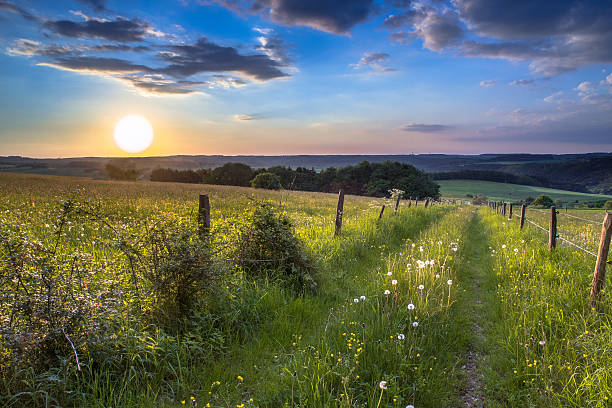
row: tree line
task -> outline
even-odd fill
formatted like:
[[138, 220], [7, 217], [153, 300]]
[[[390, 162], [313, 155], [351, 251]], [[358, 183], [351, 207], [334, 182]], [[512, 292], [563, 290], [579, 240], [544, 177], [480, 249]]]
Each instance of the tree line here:
[[254, 169], [247, 165], [240, 163], [228, 163], [214, 169], [180, 170], [165, 168], [159, 168], [152, 171], [150, 177], [151, 181], [198, 183], [222, 185], [247, 186], [261, 188], [324, 192], [336, 192], [341, 188], [348, 194], [381, 197], [386, 197], [390, 189], [399, 189], [405, 191], [407, 196], [415, 198], [439, 198], [439, 186], [430, 175], [423, 172], [411, 165], [398, 162], [389, 161], [378, 163], [363, 162], [343, 167], [329, 167], [319, 172], [314, 169], [309, 169], [302, 167], [293, 168], [282, 166], [275, 166], [267, 168]]

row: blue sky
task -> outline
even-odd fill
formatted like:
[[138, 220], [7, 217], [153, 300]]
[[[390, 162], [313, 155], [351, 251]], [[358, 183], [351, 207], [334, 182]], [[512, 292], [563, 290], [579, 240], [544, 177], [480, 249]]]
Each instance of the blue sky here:
[[552, 2], [493, 0], [351, 0], [176, 0], [156, 1], [66, 0], [50, 2], [28, 0], [16, 2], [0, 1], [0, 154], [48, 157], [125, 155], [113, 144], [112, 133], [116, 121], [133, 112], [149, 118], [155, 130], [155, 143], [142, 155], [193, 154], [343, 154], [531, 152], [551, 153], [612, 151], [612, 2], [563, 0]]

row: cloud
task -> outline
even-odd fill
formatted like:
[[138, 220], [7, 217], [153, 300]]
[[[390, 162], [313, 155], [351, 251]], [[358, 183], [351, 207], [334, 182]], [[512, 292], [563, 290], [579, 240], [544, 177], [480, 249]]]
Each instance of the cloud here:
[[510, 82], [509, 85], [514, 86], [530, 86], [535, 85], [536, 80], [519, 79], [521, 80], [515, 80]]
[[0, 10], [4, 10], [12, 13], [19, 14], [23, 18], [30, 21], [39, 22], [41, 21], [41, 18], [14, 4], [3, 0], [0, 0]]
[[159, 71], [175, 77], [185, 77], [204, 72], [236, 72], [261, 81], [289, 76], [280, 70], [281, 64], [264, 54], [248, 55], [242, 55], [235, 48], [221, 46], [208, 41], [205, 37], [201, 37], [196, 43], [188, 45], [174, 45], [165, 47], [165, 51], [158, 53], [160, 59], [170, 64]]
[[106, 7], [106, 0], [77, 0], [77, 1], [90, 7], [96, 11], [109, 11]]
[[284, 66], [288, 66], [291, 64], [291, 60], [288, 55], [287, 51], [287, 47], [283, 39], [271, 29], [254, 28], [255, 31], [261, 34], [257, 39], [259, 43], [255, 48], [255, 49], [264, 53], [271, 59]]
[[585, 81], [581, 83], [576, 87], [576, 90], [580, 91], [582, 93], [589, 93], [595, 90], [595, 87], [593, 83], [588, 81]]
[[494, 86], [497, 82], [496, 80], [484, 80], [479, 83], [479, 85], [482, 87], [490, 87]]
[[75, 50], [68, 46], [48, 45], [42, 45], [40, 42], [27, 39], [18, 39], [6, 50], [8, 55], [15, 56], [17, 55], [28, 56], [60, 57], [74, 54]]
[[259, 118], [255, 115], [241, 114], [236, 114], [233, 118], [237, 121], [249, 121], [256, 120]]
[[82, 22], [76, 22], [68, 20], [48, 20], [42, 25], [48, 30], [54, 33], [65, 37], [78, 38], [94, 38], [117, 42], [139, 42], [150, 36], [157, 36], [157, 32], [145, 21], [137, 19], [129, 19], [118, 17], [112, 21], [90, 18]]
[[446, 131], [452, 129], [452, 127], [446, 125], [434, 124], [425, 124], [413, 123], [409, 123], [401, 127], [401, 129], [407, 132], [413, 132], [432, 133]]
[[207, 1], [201, 0], [202, 4], [216, 3], [235, 11], [261, 14], [268, 17], [278, 23], [291, 26], [305, 26], [335, 34], [346, 34], [357, 24], [365, 22], [377, 9], [374, 0], [307, 0], [213, 0]]
[[357, 64], [352, 65], [355, 69], [359, 69], [367, 67], [379, 72], [392, 72], [397, 70], [385, 66], [386, 62], [390, 59], [390, 55], [386, 53], [380, 52], [375, 53], [364, 53], [362, 57]]
[[132, 73], [143, 72], [152, 73], [156, 70], [140, 64], [135, 64], [129, 61], [123, 59], [85, 56], [79, 56], [75, 57], [63, 57], [55, 59], [53, 62], [42, 62], [37, 65], [46, 66], [72, 71], [76, 71], [107, 74], [120, 73]]

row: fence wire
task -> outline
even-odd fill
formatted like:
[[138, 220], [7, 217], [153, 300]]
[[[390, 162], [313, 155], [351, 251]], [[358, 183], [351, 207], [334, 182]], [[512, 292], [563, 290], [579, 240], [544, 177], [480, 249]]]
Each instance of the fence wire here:
[[[597, 254], [571, 241], [566, 239], [560, 235], [558, 233], [556, 237], [557, 238], [566, 243], [579, 249], [580, 250], [597, 258], [598, 256]], [[544, 232], [548, 234], [549, 230], [530, 220], [526, 218], [525, 217], [525, 221], [544, 231]], [[612, 261], [606, 259], [605, 263], [611, 265], [612, 265]]]

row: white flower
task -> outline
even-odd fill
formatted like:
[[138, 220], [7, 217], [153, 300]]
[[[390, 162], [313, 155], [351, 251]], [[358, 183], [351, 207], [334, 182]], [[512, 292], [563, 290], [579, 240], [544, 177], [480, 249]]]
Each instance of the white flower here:
[[414, 310], [415, 308], [416, 307], [412, 304], [410, 304], [407, 306], [408, 310]]
[[442, 245], [442, 241], [438, 241], [438, 245]]
[[387, 383], [386, 381], [382, 381], [379, 383], [379, 387], [383, 390], [387, 389]]
[[418, 286], [419, 291], [420, 290], [423, 290], [424, 288], [424, 284], [423, 286], [422, 284]]
[[502, 246], [502, 249], [505, 249], [506, 247], [506, 246], [504, 243]]
[[385, 295], [389, 295], [390, 293], [390, 291], [389, 290], [385, 290], [384, 293]]
[[525, 241], [526, 240], [521, 240], [521, 243], [524, 243]]
[[414, 408], [414, 406], [410, 404], [411, 405], [408, 405], [404, 408]]
[[453, 251], [455, 252], [459, 249], [457, 247], [453, 247], [452, 250]]
[[419, 246], [419, 251], [421, 252], [425, 251], [424, 250], [422, 246]]
[[359, 299], [358, 298], [354, 298], [354, 301], [353, 299], [354, 303], [358, 303], [359, 301]]
[[539, 340], [539, 345], [543, 346], [547, 343], [543, 340], [541, 340], [540, 342]]
[[405, 339], [405, 335], [404, 334], [400, 334], [397, 336], [398, 340], [403, 340]]
[[413, 327], [418, 327], [419, 323], [416, 321], [415, 320], [412, 324]]
[[360, 300], [363, 301], [367, 300], [366, 299], [366, 297], [362, 295], [361, 297], [360, 295]]
[[392, 285], [397, 285], [397, 280], [393, 279], [395, 280], [392, 280], [392, 283], [391, 281]]
[[390, 271], [388, 272], [387, 273], [388, 276], [392, 276], [392, 272]]
[[440, 275], [438, 274], [435, 275], [436, 278], [440, 278]]
[[435, 260], [430, 260], [430, 265], [432, 265], [433, 266], [435, 262]]
[[417, 260], [418, 267], [420, 268], [424, 268], [426, 264], [426, 263], [420, 260]]
[[447, 283], [448, 285], [452, 285], [453, 281], [452, 280], [448, 280]]
[[515, 248], [514, 251], [516, 253], [518, 253], [518, 248]]

